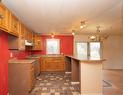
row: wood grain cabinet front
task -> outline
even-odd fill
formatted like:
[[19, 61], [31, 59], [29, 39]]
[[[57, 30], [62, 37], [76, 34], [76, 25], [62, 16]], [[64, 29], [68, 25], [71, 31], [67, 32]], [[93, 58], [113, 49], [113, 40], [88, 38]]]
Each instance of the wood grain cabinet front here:
[[8, 9], [1, 3], [0, 4], [0, 29], [6, 32], [10, 31], [9, 30], [9, 26], [8, 28], [9, 25], [9, 21], [10, 19], [9, 16], [10, 18], [10, 13]]
[[19, 34], [18, 47], [19, 50], [25, 50], [26, 49], [25, 44], [25, 34], [24, 25], [21, 23], [19, 23]]
[[34, 71], [34, 67], [33, 63], [15, 63], [11, 62], [10, 64], [9, 62], [8, 70], [8, 74], [9, 90], [9, 94], [12, 95], [29, 95], [29, 93], [32, 89], [34, 87], [35, 81]]
[[29, 71], [30, 75], [29, 84], [29, 91], [31, 91], [35, 83], [34, 71], [34, 67], [32, 67]]
[[[25, 42], [23, 41], [27, 40], [33, 43], [34, 40], [34, 47], [28, 48], [27, 49], [32, 50], [42, 50], [41, 36], [35, 33], [35, 35], [32, 31], [23, 24], [21, 22], [6, 6], [4, 4], [0, 3], [0, 30], [1, 30], [10, 34], [12, 34], [8, 36], [12, 36], [12, 35], [15, 37], [10, 37], [10, 42], [9, 46], [10, 44], [9, 48], [10, 47], [9, 49], [14, 49], [25, 50], [26, 48], [25, 46]], [[34, 36], [32, 35], [34, 34]]]
[[12, 13], [11, 16], [11, 25], [10, 23], [11, 27], [11, 31], [10, 29], [11, 34], [15, 36], [19, 36], [19, 21]]
[[33, 50], [42, 50], [42, 47], [41, 36], [37, 34], [35, 34], [33, 35], [33, 39], [34, 45]]
[[41, 71], [65, 71], [65, 64], [64, 57], [62, 56], [60, 57], [42, 57], [41, 60]]

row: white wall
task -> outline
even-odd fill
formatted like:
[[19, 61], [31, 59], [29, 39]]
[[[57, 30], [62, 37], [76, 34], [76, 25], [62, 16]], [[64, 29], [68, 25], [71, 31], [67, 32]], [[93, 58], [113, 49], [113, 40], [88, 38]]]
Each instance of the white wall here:
[[89, 40], [88, 39], [88, 35], [75, 35], [74, 38], [74, 55], [76, 55], [76, 45], [75, 47], [76, 42], [88, 42]]
[[[103, 58], [107, 60], [104, 62], [103, 63], [103, 68], [106, 69], [123, 69], [123, 35], [110, 35], [105, 41], [104, 39], [103, 46]], [[74, 43], [77, 42], [85, 42], [89, 41], [88, 39], [88, 35], [75, 35], [74, 39]], [[74, 45], [74, 54], [76, 54], [76, 49], [75, 51], [76, 47], [75, 49], [75, 43]]]
[[112, 36], [108, 36], [110, 37], [108, 39], [104, 41], [103, 46], [103, 56], [106, 60], [107, 59], [104, 63], [103, 67], [106, 69], [123, 69], [123, 35], [116, 35]]

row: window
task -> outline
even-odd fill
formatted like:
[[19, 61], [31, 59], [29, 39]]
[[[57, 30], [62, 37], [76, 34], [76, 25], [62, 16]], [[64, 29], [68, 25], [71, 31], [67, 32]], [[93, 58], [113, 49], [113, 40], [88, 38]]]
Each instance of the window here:
[[101, 58], [101, 46], [100, 42], [91, 42], [87, 43], [81, 42], [83, 43], [76, 43], [76, 48], [77, 56], [81, 58], [82, 59], [90, 59], [97, 60]]
[[77, 56], [81, 57], [83, 59], [87, 59], [87, 43], [77, 43]]
[[96, 59], [94, 60], [99, 59], [100, 59], [101, 50], [100, 47], [100, 42], [91, 42], [90, 45], [90, 59]]
[[46, 54], [60, 54], [60, 40], [58, 39], [47, 39], [46, 42]]

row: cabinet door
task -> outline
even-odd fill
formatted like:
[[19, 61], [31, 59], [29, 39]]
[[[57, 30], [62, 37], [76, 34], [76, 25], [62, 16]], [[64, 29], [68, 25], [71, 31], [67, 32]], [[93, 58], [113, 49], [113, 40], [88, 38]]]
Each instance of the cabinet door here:
[[34, 41], [34, 46], [33, 50], [42, 50], [42, 49], [41, 36], [36, 34], [34, 34], [34, 39], [33, 37]]
[[42, 61], [41, 66], [41, 71], [65, 71], [65, 65], [64, 58], [60, 57], [44, 57], [46, 58], [41, 58]]
[[30, 31], [30, 39], [33, 43], [33, 33], [34, 32]]
[[21, 22], [20, 25], [20, 30], [19, 34], [23, 40], [24, 38], [25, 40], [25, 28], [23, 24]]
[[8, 21], [7, 16], [7, 9], [1, 2], [0, 4], [0, 28], [4, 30], [6, 30], [7, 26], [7, 19]]
[[28, 30], [28, 39], [29, 41], [33, 41], [33, 35], [32, 31]]
[[35, 83], [35, 79], [34, 72], [34, 67], [32, 67], [29, 72], [30, 72], [30, 76], [29, 83], [29, 91], [31, 91]]
[[27, 28], [25, 26], [24, 32], [25, 30], [25, 40], [29, 40], [29, 32]]
[[19, 50], [25, 50], [25, 38], [24, 25], [21, 23], [19, 23]]
[[11, 13], [11, 32], [13, 35], [18, 36], [19, 32], [19, 22], [17, 18], [13, 15]]
[[46, 71], [45, 68], [45, 58], [41, 58], [41, 66], [40, 64], [41, 68], [41, 71]]

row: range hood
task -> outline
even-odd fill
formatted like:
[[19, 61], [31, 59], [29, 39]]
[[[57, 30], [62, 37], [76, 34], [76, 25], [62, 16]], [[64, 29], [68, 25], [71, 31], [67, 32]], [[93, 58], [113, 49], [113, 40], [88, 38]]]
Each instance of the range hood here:
[[33, 42], [28, 40], [25, 40], [25, 46], [33, 46]]

